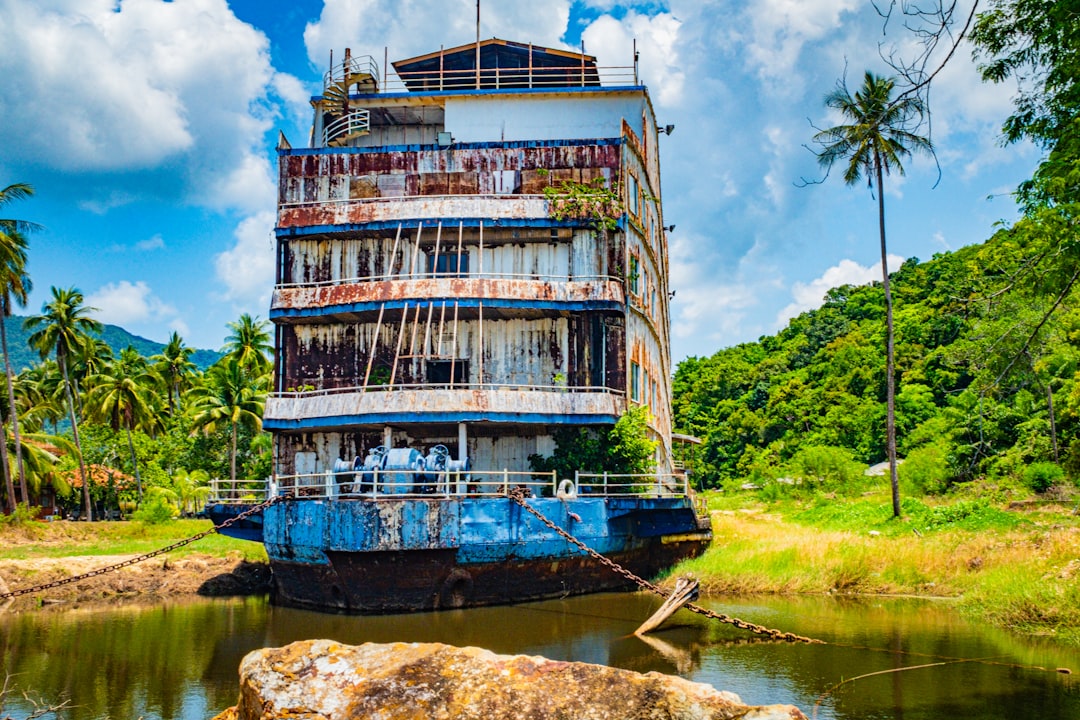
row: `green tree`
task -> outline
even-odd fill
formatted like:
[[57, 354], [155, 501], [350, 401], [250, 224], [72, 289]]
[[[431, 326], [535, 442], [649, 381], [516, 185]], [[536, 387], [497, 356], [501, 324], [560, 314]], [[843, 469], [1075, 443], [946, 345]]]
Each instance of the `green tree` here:
[[235, 322], [227, 323], [231, 332], [222, 351], [237, 360], [242, 368], [254, 371], [258, 374], [266, 373], [270, 368], [270, 356], [273, 350], [268, 329], [269, 323], [245, 313]]
[[813, 140], [823, 147], [817, 155], [820, 165], [828, 170], [837, 162], [846, 162], [843, 177], [847, 184], [853, 185], [865, 176], [878, 198], [879, 232], [886, 315], [887, 447], [890, 470], [894, 516], [899, 517], [901, 512], [896, 464], [895, 401], [895, 362], [892, 300], [887, 260], [883, 177], [894, 170], [901, 175], [905, 174], [901, 159], [910, 156], [913, 151], [933, 152], [930, 141], [914, 132], [924, 117], [925, 109], [917, 94], [894, 99], [895, 80], [879, 77], [868, 71], [865, 75], [862, 87], [852, 95], [843, 81], [825, 97], [825, 105], [838, 112], [848, 122], [816, 133]]
[[242, 424], [260, 430], [269, 379], [269, 375], [254, 375], [246, 369], [235, 355], [228, 355], [210, 368], [205, 374], [203, 384], [192, 392], [194, 398], [191, 406], [193, 427], [212, 433], [219, 424], [227, 423], [230, 430], [230, 479], [235, 482], [236, 478], [238, 426]]
[[195, 368], [194, 364], [190, 359], [194, 352], [192, 348], [186, 346], [178, 333], [173, 332], [161, 353], [150, 358], [154, 363], [154, 370], [159, 377], [166, 390], [169, 413], [171, 415], [180, 408], [183, 389], [189, 385]]
[[[11, 315], [13, 302], [20, 307], [25, 307], [32, 284], [26, 271], [28, 243], [26, 235], [40, 228], [38, 224], [18, 219], [0, 219], [0, 349], [3, 355], [7, 390], [14, 441], [15, 457], [21, 495], [24, 502], [28, 501], [28, 491], [23, 463], [22, 446], [12, 370], [7, 343], [5, 319]], [[13, 201], [29, 198], [35, 192], [30, 184], [17, 183], [0, 190], [0, 210]], [[14, 490], [5, 448], [0, 447], [0, 458], [4, 466], [4, 473], [10, 508], [14, 512]]]
[[89, 333], [100, 333], [102, 324], [88, 315], [97, 309], [85, 306], [83, 293], [76, 289], [51, 287], [52, 300], [43, 304], [42, 313], [28, 318], [23, 325], [32, 332], [29, 338], [30, 345], [38, 351], [43, 360], [54, 353], [61, 373], [83, 486], [84, 512], [87, 520], [92, 520], [92, 510], [89, 487], [90, 479], [87, 473], [79, 438], [75, 399], [69, 369], [69, 363], [86, 343]]
[[86, 396], [86, 408], [89, 419], [107, 424], [115, 431], [122, 427], [125, 431], [136, 480], [137, 501], [141, 504], [143, 497], [143, 487], [138, 460], [131, 434], [137, 426], [150, 431], [157, 422], [157, 416], [154, 410], [152, 388], [156, 379], [147, 368], [146, 360], [130, 346], [121, 352], [120, 357], [111, 363], [101, 372], [86, 379], [89, 389]]

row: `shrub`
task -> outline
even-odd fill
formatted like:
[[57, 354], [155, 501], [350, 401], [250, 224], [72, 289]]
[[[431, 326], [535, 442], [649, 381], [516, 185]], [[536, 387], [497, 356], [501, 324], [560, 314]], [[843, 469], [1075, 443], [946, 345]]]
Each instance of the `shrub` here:
[[30, 508], [27, 503], [23, 502], [17, 504], [14, 512], [8, 515], [0, 514], [0, 522], [10, 525], [19, 526], [27, 524], [35, 519], [35, 513]]
[[177, 511], [166, 499], [160, 496], [155, 496], [148, 500], [137, 510], [132, 515], [132, 519], [138, 521], [151, 525], [160, 524], [171, 521], [175, 518]]
[[862, 480], [865, 467], [854, 460], [852, 453], [845, 448], [833, 446], [809, 446], [801, 449], [790, 461], [789, 470], [793, 476], [814, 487], [838, 489], [853, 485]]
[[1044, 492], [1057, 482], [1064, 478], [1064, 470], [1054, 462], [1037, 462], [1026, 467], [1023, 473], [1024, 482], [1034, 492]]
[[943, 443], [934, 443], [910, 451], [903, 463], [898, 468], [899, 477], [905, 488], [905, 492], [917, 494], [942, 494], [948, 489], [951, 474], [948, 464], [948, 450]]

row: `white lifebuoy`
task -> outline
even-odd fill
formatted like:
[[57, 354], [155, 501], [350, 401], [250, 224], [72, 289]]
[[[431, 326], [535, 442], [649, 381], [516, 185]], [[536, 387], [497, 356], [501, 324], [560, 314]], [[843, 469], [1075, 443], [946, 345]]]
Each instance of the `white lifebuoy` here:
[[573, 499], [577, 498], [577, 489], [573, 481], [569, 479], [563, 479], [559, 484], [557, 490], [556, 497], [560, 499]]

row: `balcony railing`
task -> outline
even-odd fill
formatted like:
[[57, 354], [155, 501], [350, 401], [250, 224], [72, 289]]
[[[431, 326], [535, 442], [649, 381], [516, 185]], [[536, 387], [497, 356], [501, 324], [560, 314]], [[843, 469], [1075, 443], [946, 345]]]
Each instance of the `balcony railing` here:
[[210, 504], [252, 504], [262, 502], [272, 496], [282, 496], [296, 499], [389, 500], [409, 499], [502, 497], [519, 488], [534, 497], [558, 497], [563, 499], [639, 497], [660, 498], [681, 498], [692, 494], [685, 476], [662, 473], [649, 474], [575, 473], [574, 480], [558, 478], [555, 472], [547, 473], [501, 470], [476, 470], [456, 472], [389, 470], [313, 473], [278, 476], [254, 486], [252, 481], [217, 481]]
[[603, 386], [581, 386], [456, 382], [454, 383], [410, 383], [356, 385], [346, 387], [328, 388], [294, 389], [271, 393], [269, 397], [284, 399], [297, 399], [353, 393], [410, 391], [423, 390], [450, 390], [493, 391], [504, 390], [557, 393], [594, 394], [598, 393], [624, 396], [626, 391]]
[[[282, 283], [276, 283], [275, 289], [330, 287], [363, 283], [391, 281], [440, 279], [497, 280], [526, 281], [557, 283], [622, 282], [622, 278], [610, 275], [576, 275], [568, 273], [560, 274], [471, 272], [467, 270], [463, 272], [449, 271], [383, 273], [378, 275], [359, 276], [321, 281], [313, 281]], [[452, 256], [457, 253], [445, 253]]]

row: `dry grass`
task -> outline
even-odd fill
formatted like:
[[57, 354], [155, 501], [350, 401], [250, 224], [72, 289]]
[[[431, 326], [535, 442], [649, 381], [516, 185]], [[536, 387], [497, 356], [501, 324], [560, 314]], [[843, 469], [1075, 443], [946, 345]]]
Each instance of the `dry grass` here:
[[1016, 527], [969, 530], [947, 528], [921, 533], [909, 531], [890, 534], [867, 530], [837, 530], [799, 524], [774, 513], [744, 509], [713, 511], [714, 545], [704, 556], [680, 565], [674, 572], [693, 572], [701, 580], [703, 591], [720, 594], [776, 593], [846, 593], [959, 597], [961, 610], [974, 617], [1028, 633], [1049, 634], [1080, 643], [1080, 524], [1054, 513]]

